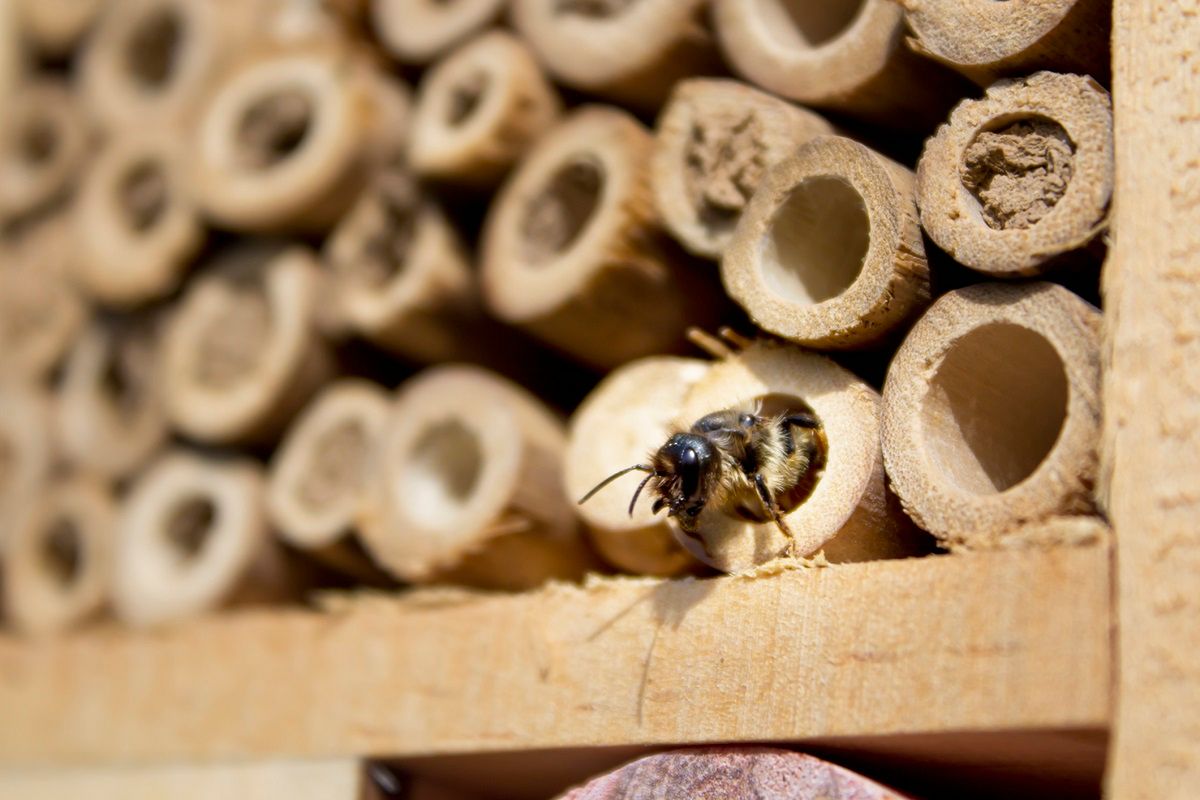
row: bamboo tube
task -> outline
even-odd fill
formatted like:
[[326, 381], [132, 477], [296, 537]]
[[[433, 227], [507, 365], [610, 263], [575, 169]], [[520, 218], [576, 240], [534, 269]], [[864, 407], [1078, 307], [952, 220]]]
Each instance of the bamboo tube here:
[[[628, 363], [609, 374], [578, 407], [570, 422], [564, 470], [566, 490], [571, 498], [580, 498], [611, 474], [644, 460], [667, 441], [688, 390], [703, 376], [709, 365], [703, 360], [668, 357], [651, 357]], [[688, 570], [695, 563], [679, 544], [665, 518], [651, 514], [649, 502], [628, 511], [630, 497], [643, 475], [632, 473], [578, 507], [596, 550], [612, 565], [632, 573], [668, 576]]]
[[71, 234], [62, 216], [36, 222], [36, 227], [25, 231], [15, 242], [0, 245], [0, 375], [34, 381], [46, 380], [59, 364], [85, 321], [86, 310], [81, 298], [67, 279], [66, 259]]
[[401, 61], [416, 64], [426, 64], [434, 61], [498, 19], [505, 9], [506, 0], [371, 0], [370, 10], [375, 32], [390, 55]]
[[714, 0], [713, 13], [715, 31], [725, 57], [736, 73], [772, 92], [807, 105], [835, 109], [885, 126], [925, 130], [944, 117], [949, 106], [965, 93], [965, 83], [953, 73], [911, 52], [904, 44], [904, 11], [891, 0], [827, 0], [823, 2], [792, 2], [782, 0]]
[[325, 388], [296, 419], [271, 461], [266, 492], [267, 513], [283, 540], [339, 571], [378, 582], [378, 572], [370, 566], [352, 536], [354, 519], [363, 494], [371, 452], [382, 431], [389, 409], [389, 397], [379, 385], [358, 379], [345, 378]]
[[527, 47], [511, 34], [495, 29], [470, 41], [433, 66], [421, 81], [415, 106], [409, 160], [416, 174], [432, 179], [483, 187], [493, 187], [541, 134], [557, 120], [562, 104]]
[[658, 109], [677, 81], [686, 77], [719, 71], [720, 63], [705, 18], [707, 4], [702, 0], [513, 0], [512, 14], [515, 27], [530, 44], [550, 73], [565, 85], [644, 108]]
[[382, 172], [327, 239], [323, 259], [332, 278], [333, 303], [323, 323], [334, 333], [353, 332], [394, 353], [419, 362], [461, 359], [477, 352], [486, 352], [497, 343], [490, 324], [484, 318], [479, 290], [469, 264], [467, 252], [459, 236], [436, 203], [419, 189], [414, 180], [402, 168], [394, 167]]
[[0, 100], [6, 108], [11, 107], [12, 98], [24, 70], [25, 55], [20, 34], [20, 21], [17, 16], [15, 7], [7, 3], [0, 3]]
[[277, 601], [293, 597], [298, 589], [276, 541], [271, 537], [264, 510], [262, 469], [248, 460], [221, 459], [178, 450], [162, 456], [132, 486], [119, 514], [115, 555], [114, 607], [120, 620], [137, 627], [162, 625], [230, 605]]
[[[781, 503], [785, 522], [796, 536], [796, 551], [803, 556], [822, 551], [830, 562], [847, 562], [913, 555], [928, 545], [912, 527], [887, 488], [879, 435], [881, 398], [871, 387], [827, 358], [779, 343], [762, 340], [712, 366], [688, 393], [675, 423], [682, 431], [707, 414], [729, 408], [752, 407], [760, 402], [763, 415], [797, 410], [813, 414], [821, 424], [825, 443], [813, 472], [815, 483], [802, 481], [797, 490]], [[775, 559], [789, 551], [789, 540], [772, 521], [762, 521], [761, 509], [723, 509], [710, 504], [698, 517], [698, 536], [688, 536], [672, 522], [681, 543], [697, 558], [725, 572], [746, 572]]]
[[884, 390], [883, 448], [890, 481], [911, 516], [946, 546], [973, 548], [1001, 545], [1016, 526], [1063, 514], [1086, 514], [1094, 510], [1091, 492], [1096, 479], [1100, 411], [1098, 342], [1101, 314], [1068, 290], [1054, 284], [1034, 283], [1021, 285], [980, 284], [951, 292], [938, 300], [912, 330], [892, 361]]
[[321, 301], [318, 269], [313, 255], [303, 247], [247, 246], [226, 255], [190, 286], [174, 316], [168, 322], [163, 345], [162, 380], [168, 419], [184, 434], [207, 443], [260, 442], [272, 440], [328, 376], [332, 366], [331, 357], [316, 328], [317, 306]]
[[75, 246], [71, 261], [73, 277], [84, 292], [95, 301], [124, 308], [164, 297], [177, 289], [190, 262], [204, 242], [205, 230], [185, 185], [183, 159], [186, 155], [175, 134], [152, 128], [146, 134], [131, 131], [109, 140], [84, 178], [73, 212], [75, 220]]
[[54, 58], [62, 58], [69, 55], [109, 6], [119, 4], [104, 0], [11, 0], [23, 35], [41, 52]]
[[117, 511], [113, 496], [98, 479], [75, 477], [55, 481], [33, 500], [29, 511], [12, 532], [4, 562], [3, 605], [7, 617], [19, 631], [30, 634], [52, 634], [78, 625], [99, 613], [108, 602], [112, 589], [112, 562]]
[[131, 125], [151, 127], [169, 126], [178, 131], [189, 129], [218, 73], [248, 40], [252, 28], [251, 3], [244, 0], [116, 0], [110, 4], [80, 53], [79, 77], [82, 99], [91, 116], [112, 131], [127, 131]]
[[698, 748], [664, 752], [640, 758], [560, 795], [558, 800], [640, 800], [652, 798], [687, 798], [691, 800], [756, 800], [760, 798], [820, 798], [824, 800], [903, 800], [903, 796], [847, 769], [805, 754], [763, 747], [744, 746]]
[[26, 511], [30, 498], [36, 495], [49, 480], [56, 456], [52, 432], [51, 402], [44, 390], [20, 381], [0, 380], [0, 561], [7, 549], [9, 537]]
[[1088, 74], [1106, 83], [1109, 73], [1109, 46], [1112, 4], [1107, 0], [1042, 0], [1018, 2], [963, 2], [959, 0], [899, 0], [916, 38], [910, 42], [916, 50], [951, 67], [985, 87], [1000, 77], [1023, 75], [1042, 69]]
[[653, 208], [648, 169], [653, 138], [633, 117], [614, 108], [591, 106], [577, 111], [545, 135], [500, 191], [487, 216], [482, 249], [482, 277], [485, 300], [495, 317], [520, 327], [585, 363], [608, 368], [640, 356], [678, 349], [688, 324], [705, 325], [714, 319], [718, 303], [701, 277], [688, 268], [660, 228]]
[[401, 386], [378, 446], [373, 472], [359, 515], [359, 530], [368, 551], [383, 568], [402, 580], [417, 582], [446, 581], [506, 590], [528, 589], [551, 578], [578, 579], [590, 565], [573, 509], [560, 482], [565, 435], [561, 421], [526, 391], [484, 369], [456, 365], [431, 368]]
[[219, 224], [234, 230], [259, 232], [322, 231], [332, 226], [356, 200], [371, 174], [381, 164], [394, 158], [406, 144], [408, 120], [408, 89], [399, 81], [388, 77], [352, 48], [317, 45], [287, 49], [253, 58], [230, 73], [213, 92], [198, 124], [190, 181], [201, 209]]
[[86, 155], [89, 137], [86, 123], [66, 86], [52, 79], [44, 78], [19, 85], [6, 108], [6, 119], [0, 127], [0, 222], [11, 223], [44, 211], [63, 200]]
[[772, 169], [747, 206], [720, 266], [725, 289], [762, 329], [796, 342], [819, 348], [845, 348], [877, 343], [929, 304], [929, 273], [914, 198], [914, 176], [908, 169], [849, 139], [825, 136], [815, 138]]
[[169, 434], [157, 371], [159, 325], [152, 319], [98, 320], [85, 329], [72, 348], [60, 377], [55, 421], [61, 447], [66, 460], [81, 471], [114, 481], [126, 478], [144, 466], [165, 443]]
[[1113, 182], [1112, 116], [1109, 95], [1092, 78], [1043, 72], [1025, 78], [1000, 81], [988, 89], [983, 99], [963, 101], [927, 143], [917, 168], [917, 191], [922, 223], [932, 239], [959, 262], [979, 271], [1002, 277], [1040, 273], [1061, 261], [1063, 256], [1084, 247], [1105, 228]]
[[719, 260], [750, 197], [771, 167], [814, 136], [834, 133], [833, 127], [820, 116], [736, 81], [721, 79], [690, 79], [677, 84], [658, 119], [651, 177], [657, 206], [669, 231], [687, 250], [698, 256]]

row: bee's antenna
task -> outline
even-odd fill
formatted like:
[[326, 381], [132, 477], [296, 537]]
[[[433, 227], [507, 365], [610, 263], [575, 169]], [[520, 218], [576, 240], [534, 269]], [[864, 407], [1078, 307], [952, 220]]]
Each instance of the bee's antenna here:
[[715, 358], [720, 359], [726, 359], [734, 356], [734, 351], [722, 340], [697, 327], [691, 327], [687, 329], [686, 336], [691, 343]]
[[727, 325], [718, 329], [717, 335], [732, 347], [738, 350], [744, 350], [750, 347], [754, 344], [753, 340], [745, 336]]
[[[647, 481], [653, 474], [653, 468], [645, 465], [638, 464], [618, 471], [607, 477], [594, 487], [583, 497], [578, 502], [579, 506], [583, 504], [603, 488], [616, 479], [632, 471], [642, 471], [652, 474], [647, 476]], [[641, 485], [638, 490], [640, 493]], [[641, 483], [644, 485], [645, 481]]]
[[650, 479], [654, 477], [654, 473], [652, 471], [640, 482], [631, 500], [628, 512], [630, 517], [632, 517], [637, 500], [643, 488]]

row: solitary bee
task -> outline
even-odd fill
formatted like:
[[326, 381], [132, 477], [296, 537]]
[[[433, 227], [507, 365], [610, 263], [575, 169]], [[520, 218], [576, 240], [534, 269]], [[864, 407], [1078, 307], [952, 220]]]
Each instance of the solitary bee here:
[[628, 511], [632, 515], [639, 495], [649, 482], [656, 498], [652, 507], [654, 514], [668, 507], [668, 516], [677, 518], [682, 531], [695, 537], [699, 515], [710, 503], [731, 511], [746, 510], [759, 506], [789, 540], [789, 555], [797, 556], [795, 536], [786, 524], [780, 505], [781, 499], [807, 479], [811, 479], [819, 465], [823, 436], [818, 420], [806, 413], [788, 413], [764, 417], [760, 412], [734, 408], [711, 413], [696, 421], [687, 432], [674, 433], [649, 459], [650, 463], [630, 466], [605, 478], [578, 502], [582, 504], [615, 479], [633, 470], [648, 473], [634, 492]]

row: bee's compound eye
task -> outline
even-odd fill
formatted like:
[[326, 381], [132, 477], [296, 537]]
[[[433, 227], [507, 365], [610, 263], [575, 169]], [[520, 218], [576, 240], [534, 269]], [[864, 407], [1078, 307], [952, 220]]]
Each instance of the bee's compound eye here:
[[679, 464], [682, 466], [692, 466], [698, 463], [698, 456], [695, 449], [690, 447], [685, 449], [680, 453], [679, 460]]
[[748, 428], [753, 426], [755, 422], [755, 417], [748, 413], [742, 413], [739, 417], [739, 424], [744, 427]]

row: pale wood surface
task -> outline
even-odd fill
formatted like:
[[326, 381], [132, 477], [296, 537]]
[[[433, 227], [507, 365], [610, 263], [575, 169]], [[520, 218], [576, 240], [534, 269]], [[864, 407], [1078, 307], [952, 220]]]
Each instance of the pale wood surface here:
[[608, 580], [581, 587], [557, 585], [530, 594], [485, 596], [446, 590], [334, 603], [328, 613], [243, 611], [146, 635], [106, 629], [44, 643], [0, 639], [0, 763], [22, 763], [333, 756], [371, 753], [407, 755], [621, 744], [791, 740], [868, 734], [1105, 727], [1109, 717], [1109, 551], [1103, 547], [961, 555], [837, 566], [754, 579], [725, 578], [702, 581]]
[[1109, 514], [1117, 534], [1118, 640], [1119, 662], [1115, 735], [1107, 793], [1114, 798], [1193, 798], [1200, 795], [1200, 580], [1200, 539], [1197, 522], [1200, 508], [1200, 230], [1196, 223], [1200, 200], [1200, 76], [1196, 46], [1200, 39], [1200, 3], [1162, 0], [1122, 0], [1114, 5], [1114, 106], [1117, 153], [1113, 244], [1104, 279], [1107, 308], [1107, 417], [1104, 459]]
[[200, 765], [175, 764], [140, 767], [42, 768], [0, 771], [0, 796], [8, 800], [61, 800], [65, 798], [96, 800], [210, 800], [217, 798], [234, 800], [367, 800], [367, 778], [355, 759], [335, 759], [324, 761], [273, 761]]

